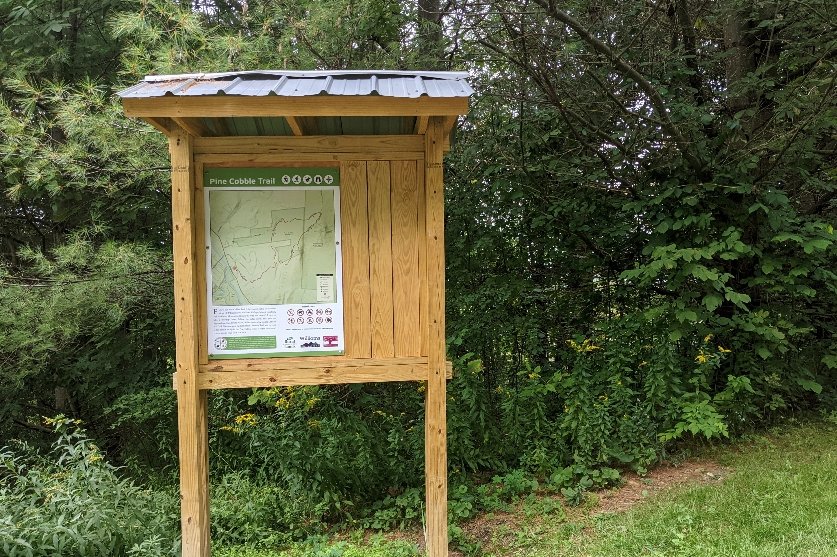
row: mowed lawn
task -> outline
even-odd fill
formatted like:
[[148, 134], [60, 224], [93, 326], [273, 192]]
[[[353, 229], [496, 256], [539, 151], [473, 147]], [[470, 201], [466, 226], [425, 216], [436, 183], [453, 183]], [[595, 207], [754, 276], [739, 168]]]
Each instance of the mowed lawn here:
[[[597, 508], [595, 494], [584, 509], [563, 509], [532, 498], [518, 507], [519, 516], [510, 515], [507, 521], [499, 521], [495, 532], [481, 532], [465, 548], [467, 557], [636, 557], [837, 557], [837, 424], [833, 421], [779, 428], [770, 433], [753, 436], [739, 443], [707, 451], [705, 456], [729, 470], [722, 481], [680, 484], [653, 494], [624, 511], [604, 512]], [[281, 553], [240, 548], [218, 548], [213, 553], [220, 557], [403, 557], [420, 554], [414, 545], [403, 541], [387, 541], [378, 537], [373, 542], [359, 545], [347, 542], [301, 546]], [[538, 508], [547, 509], [547, 514], [538, 514]]]
[[626, 512], [606, 514], [585, 518], [580, 524], [569, 522], [549, 531], [527, 548], [517, 548], [503, 554], [533, 557], [579, 556], [754, 557], [837, 557], [837, 425], [820, 423], [785, 430], [775, 435], [762, 435], [737, 446], [714, 450], [712, 456], [721, 464], [734, 470], [724, 481], [713, 485], [681, 486], [652, 497]]

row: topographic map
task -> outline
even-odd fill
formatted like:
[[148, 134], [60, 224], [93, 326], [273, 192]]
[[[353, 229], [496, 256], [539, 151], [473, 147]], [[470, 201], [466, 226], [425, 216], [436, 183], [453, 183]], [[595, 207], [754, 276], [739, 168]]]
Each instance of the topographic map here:
[[239, 190], [209, 190], [209, 225], [213, 305], [226, 306], [293, 304], [317, 302], [317, 275], [336, 275], [336, 261], [334, 191], [326, 188], [286, 189], [269, 191]]

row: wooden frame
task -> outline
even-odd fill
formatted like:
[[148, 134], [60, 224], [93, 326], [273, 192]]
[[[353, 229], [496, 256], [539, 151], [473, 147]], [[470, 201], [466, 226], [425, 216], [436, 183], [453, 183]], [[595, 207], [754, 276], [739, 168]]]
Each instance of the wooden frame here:
[[410, 98], [374, 96], [353, 96], [331, 97], [327, 103], [321, 96], [307, 96], [291, 97], [269, 96], [247, 97], [222, 95], [204, 96], [170, 96], [139, 98], [123, 98], [125, 115], [135, 117], [165, 117], [169, 118], [210, 117], [267, 116], [297, 117], [324, 116], [456, 116], [467, 113], [469, 100], [465, 97], [426, 97]]
[[[209, 523], [207, 392], [216, 389], [396, 381], [426, 381], [425, 432], [426, 489], [426, 544], [428, 557], [447, 557], [446, 379], [452, 375], [451, 363], [445, 361], [444, 280], [444, 195], [442, 161], [456, 117], [467, 112], [467, 99], [347, 97], [325, 104], [321, 98], [294, 97], [170, 97], [123, 100], [126, 115], [142, 117], [169, 137], [172, 171], [172, 217], [176, 343], [176, 368], [172, 384], [177, 391], [183, 557], [210, 556]], [[346, 325], [346, 355], [340, 356], [222, 360], [208, 360], [205, 337], [206, 325], [203, 171], [206, 166], [312, 166], [340, 166]], [[415, 134], [395, 136], [304, 136], [301, 122], [310, 116], [416, 116]], [[290, 137], [209, 137], [201, 117], [283, 115], [295, 135]]]

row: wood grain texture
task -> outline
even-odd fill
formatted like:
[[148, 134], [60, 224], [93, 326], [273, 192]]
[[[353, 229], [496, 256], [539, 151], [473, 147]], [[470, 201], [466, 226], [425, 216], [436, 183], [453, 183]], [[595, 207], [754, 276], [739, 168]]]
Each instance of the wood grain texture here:
[[367, 162], [352, 161], [341, 165], [341, 215], [343, 270], [343, 290], [345, 353], [346, 357], [368, 358], [372, 355], [371, 351], [369, 233], [369, 226], [367, 214]]
[[392, 264], [391, 190], [390, 163], [385, 161], [368, 161], [367, 166], [368, 189], [369, 246], [372, 345], [372, 357], [377, 358], [394, 356]]
[[186, 132], [196, 137], [202, 137], [212, 135], [211, 131], [197, 118], [175, 118], [170, 119]]
[[402, 152], [354, 153], [350, 152], [308, 152], [286, 153], [252, 154], [230, 153], [232, 154], [213, 153], [196, 155], [195, 160], [220, 167], [229, 166], [237, 166], [279, 164], [296, 163], [304, 161], [308, 163], [318, 163], [325, 164], [342, 161], [363, 160], [363, 161], [376, 160], [390, 161], [395, 160], [412, 160], [423, 159], [423, 152], [406, 151]]
[[356, 153], [360, 154], [406, 152], [423, 153], [423, 137], [408, 135], [393, 135], [321, 136], [311, 136], [293, 137], [247, 136], [195, 138], [195, 154], [217, 153], [264, 154], [329, 153]]
[[418, 271], [418, 245], [419, 241], [417, 221], [417, 169], [415, 161], [392, 161], [391, 166], [391, 186], [393, 298], [394, 340], [395, 356], [420, 356], [421, 344], [419, 307], [420, 285], [420, 275]]
[[200, 372], [225, 372], [268, 371], [330, 367], [334, 368], [342, 368], [401, 365], [427, 365], [427, 357], [390, 358], [348, 357], [344, 356], [308, 356], [304, 357], [235, 359], [225, 360], [213, 360], [209, 364], [200, 366]]
[[[280, 358], [265, 360], [255, 359], [214, 362], [202, 367], [197, 379], [199, 388], [205, 389], [244, 388], [301, 385], [404, 381], [426, 381], [428, 372], [428, 359], [423, 357], [370, 359], [365, 358], [319, 357], [309, 358]], [[452, 378], [452, 362], [446, 362], [445, 369], [446, 379]], [[173, 381], [177, 384], [179, 380], [178, 374], [174, 374]]]
[[182, 546], [182, 557], [209, 557], [207, 413], [205, 393], [201, 393], [197, 384], [199, 362], [197, 292], [199, 287], [195, 253], [196, 238], [195, 227], [194, 169], [192, 147], [192, 136], [183, 132], [176, 132], [169, 139], [172, 168], [172, 211], [176, 354], [180, 475]]
[[428, 352], [428, 301], [427, 264], [426, 218], [425, 171], [424, 159], [417, 161], [417, 211], [418, 251], [418, 266], [417, 270], [420, 285], [419, 300], [419, 315], [420, 355], [427, 356]]
[[195, 252], [197, 283], [198, 287], [196, 292], [197, 298], [196, 308], [198, 319], [198, 334], [199, 364], [208, 364], [208, 343], [206, 273], [206, 269], [208, 249], [205, 228], [206, 211], [203, 184], [204, 165], [196, 162], [193, 182], [195, 213], [194, 217], [195, 225]]
[[[330, 362], [323, 358], [315, 366], [310, 363], [286, 365], [253, 364], [250, 368], [244, 369], [239, 366], [235, 368], [224, 366], [217, 367], [213, 364], [202, 366], [197, 378], [198, 385], [202, 389], [245, 388], [286, 385], [283, 381], [293, 380], [297, 384], [338, 384], [351, 381], [355, 377], [365, 382], [371, 372], [376, 379], [372, 382], [387, 381], [416, 381], [425, 382], [427, 377], [427, 358], [358, 359], [340, 360], [333, 356], [334, 360]], [[418, 369], [418, 372], [388, 374], [387, 367], [406, 367]], [[445, 366], [447, 379], [453, 378], [453, 369], [452, 362], [448, 361]], [[173, 373], [172, 379], [175, 390], [179, 381], [178, 373]], [[230, 363], [240, 363], [230, 359]], [[258, 360], [245, 360], [253, 363]], [[380, 362], [389, 362], [384, 365]]]
[[429, 118], [428, 116], [421, 116], [416, 119], [414, 133], [420, 135], [424, 135], [427, 129]]
[[141, 118], [145, 121], [159, 131], [168, 136], [177, 128], [176, 124], [169, 118]]
[[224, 117], [257, 116], [410, 116], [458, 115], [468, 113], [468, 99], [464, 97], [448, 98], [422, 96], [417, 98], [397, 98], [377, 96], [354, 96], [246, 97], [221, 95], [188, 97], [169, 96], [148, 98], [126, 98], [122, 100], [126, 116], [134, 117]]
[[429, 122], [425, 140], [425, 180], [428, 304], [428, 378], [425, 411], [425, 443], [427, 530], [427, 557], [448, 557], [447, 488], [446, 388], [445, 366], [444, 225], [443, 143], [443, 120], [434, 116]]
[[294, 136], [302, 136], [303, 134], [302, 128], [297, 118], [292, 116], [286, 116], [285, 118], [287, 123], [291, 130]]

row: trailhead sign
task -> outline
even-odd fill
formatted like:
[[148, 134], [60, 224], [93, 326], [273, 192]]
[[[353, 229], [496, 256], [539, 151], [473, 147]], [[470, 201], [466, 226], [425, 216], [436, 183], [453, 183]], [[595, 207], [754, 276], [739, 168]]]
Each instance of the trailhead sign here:
[[339, 169], [333, 167], [315, 168], [207, 168], [204, 173], [206, 264], [208, 355], [210, 359], [344, 354], [344, 346], [339, 204]]

